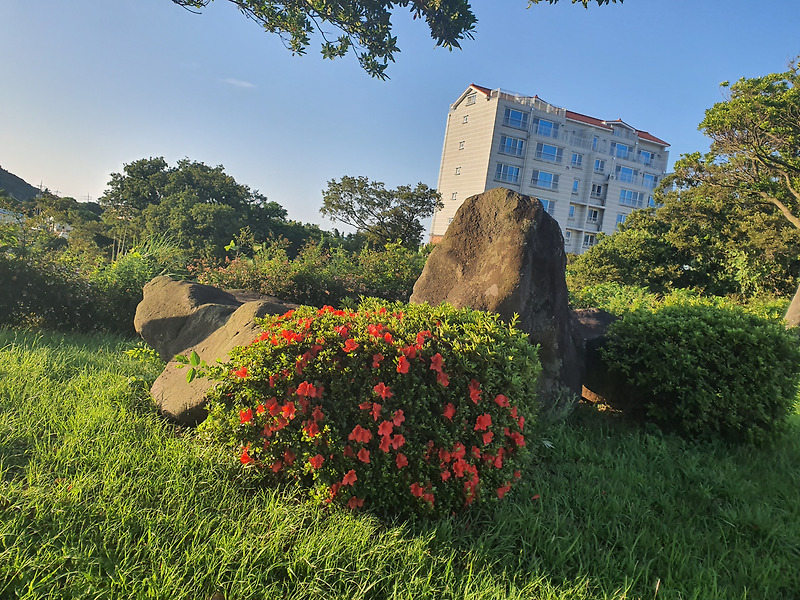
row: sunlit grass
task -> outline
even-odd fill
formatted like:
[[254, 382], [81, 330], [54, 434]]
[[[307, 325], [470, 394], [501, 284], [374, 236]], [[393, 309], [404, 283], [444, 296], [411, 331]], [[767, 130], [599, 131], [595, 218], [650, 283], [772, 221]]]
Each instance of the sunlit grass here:
[[800, 584], [797, 567], [800, 551], [800, 423], [795, 415], [789, 435], [767, 448], [701, 446], [618, 423], [617, 417], [582, 408], [569, 422], [540, 432], [537, 462], [504, 501], [446, 521], [383, 523], [368, 515], [318, 508], [292, 489], [269, 489], [228, 457], [188, 433], [163, 424], [147, 399], [146, 388], [164, 365], [137, 360], [123, 353], [134, 344], [107, 336], [81, 337], [0, 332], [0, 598], [220, 598], [463, 599], [525, 598], [562, 599], [649, 598], [684, 599], [796, 599]]

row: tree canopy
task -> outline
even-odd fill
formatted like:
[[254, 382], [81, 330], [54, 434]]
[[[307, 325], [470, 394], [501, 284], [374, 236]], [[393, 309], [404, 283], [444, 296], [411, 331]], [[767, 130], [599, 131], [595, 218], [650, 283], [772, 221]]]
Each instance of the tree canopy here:
[[399, 241], [404, 247], [417, 249], [422, 240], [423, 227], [420, 220], [431, 216], [435, 210], [442, 207], [439, 193], [420, 182], [413, 188], [409, 185], [402, 185], [393, 190], [387, 190], [382, 182], [369, 181], [367, 177], [357, 177], [343, 176], [340, 181], [331, 180], [323, 194], [323, 207], [319, 210], [322, 214], [356, 229], [358, 234], [363, 235], [369, 245], [375, 247], [382, 247], [387, 243]]
[[[372, 76], [385, 79], [388, 64], [400, 50], [392, 33], [391, 16], [396, 7], [409, 9], [413, 19], [425, 20], [436, 46], [452, 49], [459, 48], [462, 41], [473, 38], [473, 33], [477, 20], [468, 0], [285, 0], [281, 2], [270, 0], [229, 0], [248, 18], [254, 21], [268, 32], [278, 34], [288, 49], [302, 56], [310, 44], [312, 34], [318, 33], [322, 38], [321, 50], [323, 57], [332, 59], [346, 55], [351, 49], [355, 52], [363, 69]], [[201, 9], [207, 6], [212, 0], [171, 0], [188, 9]], [[327, 32], [327, 26], [332, 26], [340, 34], [335, 37]], [[579, 3], [586, 7], [592, 0], [572, 0], [572, 4]], [[599, 6], [616, 0], [595, 0]], [[529, 7], [543, 0], [529, 0]], [[560, 0], [544, 0], [554, 5]]]

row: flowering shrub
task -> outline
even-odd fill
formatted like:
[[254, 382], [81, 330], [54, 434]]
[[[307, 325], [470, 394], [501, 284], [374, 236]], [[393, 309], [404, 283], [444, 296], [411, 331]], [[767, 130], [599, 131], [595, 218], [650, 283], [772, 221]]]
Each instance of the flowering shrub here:
[[233, 351], [231, 364], [210, 368], [207, 374], [219, 381], [211, 395], [208, 420], [201, 426], [233, 444], [237, 459], [246, 467], [262, 469], [277, 480], [297, 480], [320, 500], [390, 515], [449, 514], [477, 501], [502, 498], [510, 490], [529, 456], [525, 435], [536, 416], [535, 384], [540, 369], [535, 350], [524, 334], [499, 321], [496, 315], [470, 310], [384, 302], [366, 299], [356, 312], [305, 307], [263, 320], [264, 333], [250, 345]]

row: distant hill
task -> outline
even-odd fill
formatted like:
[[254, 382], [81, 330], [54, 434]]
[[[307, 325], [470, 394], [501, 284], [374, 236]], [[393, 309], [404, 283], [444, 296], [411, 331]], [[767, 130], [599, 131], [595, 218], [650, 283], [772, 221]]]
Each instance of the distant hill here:
[[18, 201], [22, 202], [36, 197], [39, 193], [39, 189], [29, 184], [19, 177], [11, 173], [0, 167], [0, 189], [4, 190]]

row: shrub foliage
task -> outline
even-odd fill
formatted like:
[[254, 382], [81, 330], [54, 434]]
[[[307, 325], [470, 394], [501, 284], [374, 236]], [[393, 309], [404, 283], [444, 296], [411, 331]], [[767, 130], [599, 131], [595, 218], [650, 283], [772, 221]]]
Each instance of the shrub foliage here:
[[783, 427], [796, 399], [800, 367], [800, 345], [796, 331], [786, 329], [780, 321], [765, 319], [731, 306], [674, 304], [661, 306], [653, 311], [641, 310], [629, 312], [609, 328], [607, 346], [603, 351], [603, 359], [611, 372], [622, 376], [629, 388], [620, 396], [622, 407], [641, 411], [647, 420], [691, 438], [708, 439], [719, 437], [731, 441], [765, 442]]
[[354, 508], [364, 507], [383, 515], [449, 514], [477, 501], [502, 498], [519, 476], [529, 454], [524, 435], [536, 417], [535, 384], [540, 369], [535, 349], [524, 334], [484, 312], [399, 303], [389, 304], [373, 299], [363, 301], [357, 311], [305, 308], [263, 320], [264, 333], [250, 345], [233, 351], [231, 364], [210, 368], [206, 373], [219, 381], [211, 395], [208, 418], [202, 428], [231, 443], [238, 460], [248, 468], [256, 468], [278, 481], [296, 481], [310, 489], [313, 498]]

